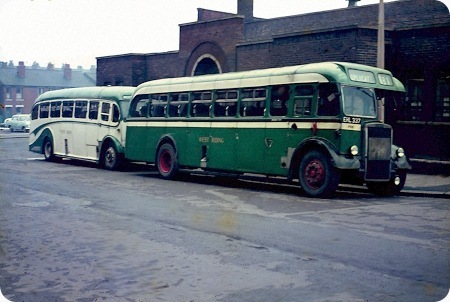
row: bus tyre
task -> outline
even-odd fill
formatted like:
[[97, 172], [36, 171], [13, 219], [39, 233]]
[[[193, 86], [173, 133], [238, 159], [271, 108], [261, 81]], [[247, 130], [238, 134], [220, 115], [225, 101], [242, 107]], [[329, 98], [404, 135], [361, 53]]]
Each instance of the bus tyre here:
[[398, 195], [403, 188], [405, 184], [406, 180], [406, 172], [404, 171], [398, 171], [396, 175], [399, 179], [399, 183], [397, 185], [395, 182], [395, 178], [392, 179], [386, 182], [367, 182], [367, 186], [370, 191], [374, 194], [380, 196], [391, 196]]
[[157, 168], [160, 175], [165, 179], [173, 179], [178, 171], [178, 164], [174, 147], [170, 143], [165, 143], [158, 149], [156, 161]]
[[51, 139], [47, 137], [47, 138], [44, 139], [43, 147], [43, 151], [45, 159], [45, 160], [50, 161], [55, 161], [55, 158], [53, 144]]
[[121, 160], [120, 156], [115, 147], [112, 143], [110, 143], [104, 148], [104, 152], [102, 157], [103, 161], [103, 165], [102, 165], [105, 169], [113, 171], [113, 170], [117, 170], [120, 166], [121, 162]]
[[306, 194], [312, 197], [326, 198], [331, 196], [336, 190], [339, 184], [340, 178], [340, 173], [332, 164], [329, 158], [321, 152], [313, 150], [315, 151], [308, 152], [303, 158], [300, 164], [299, 173], [299, 179], [300, 185]]

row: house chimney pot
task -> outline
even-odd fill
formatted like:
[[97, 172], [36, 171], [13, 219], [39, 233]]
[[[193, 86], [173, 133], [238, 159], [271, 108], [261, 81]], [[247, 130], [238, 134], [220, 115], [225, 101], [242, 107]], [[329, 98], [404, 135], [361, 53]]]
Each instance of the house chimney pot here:
[[63, 70], [64, 72], [64, 78], [68, 80], [71, 80], [72, 78], [72, 71], [70, 67], [70, 64], [64, 64]]
[[237, 9], [238, 15], [241, 15], [245, 17], [245, 22], [248, 22], [253, 20], [253, 15], [254, 1], [252, 0], [238, 0], [238, 11]]
[[23, 78], [25, 78], [25, 65], [23, 61], [20, 61], [18, 66], [17, 67], [17, 73], [18, 77]]

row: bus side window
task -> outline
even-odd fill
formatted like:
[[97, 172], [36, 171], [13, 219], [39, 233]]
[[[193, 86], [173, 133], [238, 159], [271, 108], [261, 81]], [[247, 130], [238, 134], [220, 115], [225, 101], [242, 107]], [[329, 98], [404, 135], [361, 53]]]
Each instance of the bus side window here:
[[75, 113], [74, 117], [77, 118], [86, 118], [87, 112], [87, 101], [76, 101], [75, 104]]
[[202, 92], [194, 92], [193, 95], [193, 99], [191, 103], [191, 112], [190, 116], [193, 117], [209, 117], [210, 115], [210, 109], [212, 105], [212, 93], [209, 91], [206, 91]]
[[174, 93], [171, 95], [171, 99], [169, 105], [169, 111], [168, 113], [169, 117], [185, 117], [187, 116], [188, 108], [189, 94], [187, 93]]
[[148, 95], [137, 95], [131, 102], [129, 110], [129, 117], [147, 117], [148, 111]]
[[98, 118], [99, 102], [97, 101], [90, 101], [89, 108], [89, 113], [88, 115], [90, 120], [96, 120]]
[[237, 106], [238, 94], [236, 90], [233, 90], [229, 91], [218, 91], [217, 94], [217, 98], [214, 104], [214, 116], [217, 117], [235, 117], [237, 112]]
[[51, 102], [50, 109], [50, 117], [55, 118], [59, 118], [61, 115], [61, 101], [54, 101], [56, 102]]
[[150, 116], [153, 117], [164, 117], [167, 104], [168, 97], [167, 94], [163, 94], [159, 95], [152, 95], [151, 99], [150, 108]]
[[311, 109], [312, 101], [315, 91], [315, 90], [314, 86], [310, 85], [300, 85], [295, 87], [294, 94], [294, 116], [310, 116], [311, 114]]
[[40, 104], [39, 117], [42, 118], [48, 118], [49, 116], [49, 103], [42, 103]]
[[103, 102], [102, 104], [101, 115], [101, 120], [103, 121], [107, 121], [109, 120], [109, 116], [110, 106], [111, 104], [107, 102]]
[[62, 117], [70, 118], [72, 117], [73, 109], [74, 102], [72, 101], [63, 101], [63, 106]]
[[270, 115], [273, 116], [283, 116], [287, 115], [287, 102], [289, 98], [289, 86], [285, 85], [280, 85], [278, 86], [273, 86], [272, 89], [272, 93], [270, 107]]
[[120, 112], [118, 106], [115, 104], [113, 104], [113, 113], [112, 122], [119, 122], [120, 116]]
[[254, 89], [244, 89], [242, 92], [242, 96], [240, 108], [240, 116], [244, 117], [264, 116], [265, 108], [266, 92], [266, 88], [256, 88]]
[[32, 120], [34, 120], [38, 118], [39, 109], [39, 105], [35, 104], [37, 105], [34, 105], [32, 109], [32, 113], [31, 116]]
[[340, 112], [340, 105], [338, 92], [337, 88], [335, 84], [319, 84], [319, 93], [317, 113], [318, 116], [337, 116]]

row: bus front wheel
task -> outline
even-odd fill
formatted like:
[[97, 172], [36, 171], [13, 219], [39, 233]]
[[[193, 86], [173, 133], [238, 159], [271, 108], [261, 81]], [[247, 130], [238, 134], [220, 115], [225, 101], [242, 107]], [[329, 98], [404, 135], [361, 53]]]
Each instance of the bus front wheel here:
[[299, 179], [300, 185], [306, 194], [312, 197], [326, 198], [331, 196], [336, 190], [339, 184], [340, 178], [340, 173], [332, 164], [330, 160], [326, 155], [319, 151], [314, 151], [307, 152], [301, 161], [299, 171]]
[[168, 143], [164, 143], [158, 150], [156, 161], [156, 165], [159, 173], [164, 179], [171, 179], [175, 176], [178, 171], [178, 164], [174, 147]]
[[105, 150], [103, 154], [103, 167], [108, 170], [116, 170], [120, 167], [121, 161], [120, 156], [116, 149], [114, 145], [110, 143], [107, 146], [104, 150]]

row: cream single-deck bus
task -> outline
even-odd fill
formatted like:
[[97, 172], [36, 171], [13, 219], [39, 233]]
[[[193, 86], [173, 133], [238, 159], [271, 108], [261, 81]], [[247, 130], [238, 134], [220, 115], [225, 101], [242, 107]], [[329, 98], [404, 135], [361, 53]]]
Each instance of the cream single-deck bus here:
[[297, 180], [308, 196], [325, 197], [330, 196], [341, 182], [354, 182], [365, 183], [375, 193], [385, 195], [397, 194], [403, 187], [409, 165], [402, 148], [392, 145], [392, 127], [379, 121], [377, 113], [377, 99], [384, 98], [385, 102], [392, 101], [396, 93], [404, 92], [404, 86], [386, 70], [350, 63], [318, 63], [308, 65], [193, 77], [161, 79], [144, 83], [138, 86], [132, 98], [127, 125], [125, 156], [128, 160], [155, 163], [161, 176], [168, 179], [173, 178], [180, 169], [189, 168], [238, 173], [255, 173], [272, 176], [283, 176], [290, 180]]
[[135, 87], [124, 87], [94, 87], [72, 88], [45, 92], [38, 97], [32, 109], [32, 116], [29, 139], [29, 150], [39, 153], [44, 154], [46, 160], [54, 160], [60, 157], [68, 157], [96, 162], [107, 169], [113, 170], [118, 168], [124, 153], [125, 131], [124, 120], [128, 112], [131, 96], [134, 91]]

